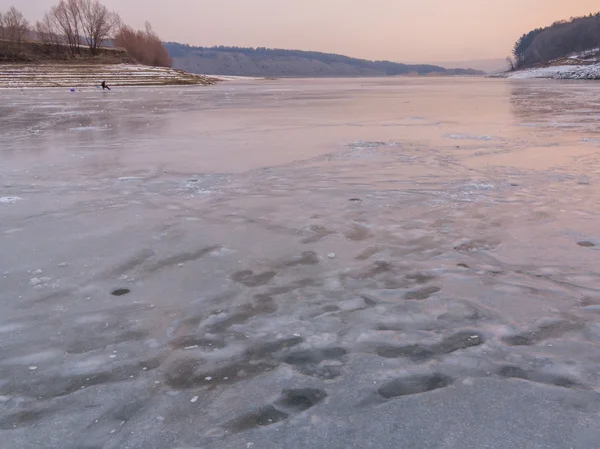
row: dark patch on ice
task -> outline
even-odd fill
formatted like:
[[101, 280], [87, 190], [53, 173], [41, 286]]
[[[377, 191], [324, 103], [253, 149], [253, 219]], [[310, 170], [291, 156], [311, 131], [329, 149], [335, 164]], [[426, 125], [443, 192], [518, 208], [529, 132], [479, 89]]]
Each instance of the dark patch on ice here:
[[386, 273], [392, 271], [393, 266], [390, 262], [384, 261], [375, 261], [372, 265], [361, 271], [351, 274], [350, 275], [351, 278], [356, 280], [365, 279], [370, 279], [375, 277], [381, 274]]
[[276, 275], [276, 271], [269, 271], [258, 274], [256, 274], [251, 270], [243, 270], [237, 272], [232, 275], [232, 279], [237, 282], [249, 287], [253, 287], [260, 286], [264, 285], [271, 281]]
[[405, 299], [410, 300], [422, 300], [427, 299], [434, 294], [442, 290], [441, 288], [436, 286], [429, 286], [431, 287], [426, 287], [408, 292], [404, 296]]
[[306, 313], [302, 315], [302, 319], [311, 319], [327, 314], [331, 314], [337, 312], [341, 310], [338, 306], [332, 305], [325, 305], [327, 306], [320, 307], [316, 309], [307, 311]]
[[427, 347], [422, 345], [418, 345], [401, 346], [380, 346], [375, 352], [380, 356], [386, 358], [393, 358], [406, 357], [416, 361], [420, 361], [428, 359], [434, 356], [433, 352]]
[[349, 201], [352, 202], [361, 202], [363, 201], [359, 198], [350, 198]]
[[595, 247], [595, 244], [589, 241], [580, 241], [576, 244], [582, 247]]
[[177, 361], [168, 366], [165, 371], [166, 382], [170, 387], [181, 389], [193, 388], [200, 386], [233, 383], [242, 379], [257, 376], [276, 367], [281, 363], [276, 358], [278, 352], [290, 348], [305, 341], [302, 337], [294, 336], [273, 341], [269, 341], [257, 344], [248, 348], [240, 358], [233, 360], [229, 360], [218, 363], [209, 363], [201, 358], [184, 358]]
[[133, 400], [114, 409], [109, 409], [88, 426], [78, 442], [74, 445], [69, 447], [80, 449], [99, 449], [104, 448], [115, 432], [121, 430], [124, 425], [142, 411], [145, 401], [139, 400]]
[[27, 411], [22, 411], [10, 414], [0, 419], [0, 430], [9, 430], [25, 426], [33, 425], [42, 420], [45, 415], [44, 411], [36, 410], [31, 410]]
[[155, 251], [149, 249], [145, 249], [138, 252], [135, 256], [119, 265], [111, 271], [111, 274], [115, 276], [121, 275], [134, 269], [139, 266], [143, 265], [146, 261], [155, 255]]
[[484, 339], [479, 333], [471, 331], [463, 331], [447, 337], [437, 344], [427, 345], [416, 344], [404, 346], [383, 345], [377, 348], [376, 352], [379, 356], [387, 358], [395, 358], [404, 357], [409, 358], [414, 361], [424, 361], [437, 356], [449, 354], [461, 350], [466, 349], [484, 344]]
[[24, 309], [29, 309], [32, 304], [37, 304], [42, 303], [47, 304], [49, 301], [57, 299], [62, 300], [66, 297], [73, 294], [76, 290], [75, 288], [60, 288], [58, 290], [43, 294], [37, 297], [30, 302], [24, 302], [17, 307]]
[[416, 284], [420, 285], [425, 284], [435, 279], [435, 276], [426, 273], [422, 273], [418, 272], [417, 273], [413, 273], [406, 276], [406, 279]]
[[65, 396], [85, 388], [102, 384], [112, 383], [132, 380], [139, 376], [141, 372], [157, 368], [162, 362], [161, 357], [126, 365], [122, 365], [109, 370], [94, 373], [65, 376], [36, 377], [34, 381], [27, 379], [14, 379], [14, 384], [5, 385], [4, 389], [12, 394], [22, 394], [39, 398], [46, 399]]
[[303, 342], [305, 340], [299, 336], [295, 336], [287, 338], [259, 344], [249, 349], [246, 354], [253, 357], [273, 357], [275, 353], [283, 349], [287, 349], [297, 345]]
[[344, 233], [345, 237], [349, 240], [356, 241], [362, 241], [367, 239], [371, 237], [371, 234], [368, 228], [365, 226], [354, 224]]
[[195, 335], [184, 335], [175, 338], [169, 341], [169, 345], [175, 349], [180, 349], [184, 348], [197, 347], [204, 349], [223, 349], [226, 345], [224, 339], [220, 338], [202, 338]]
[[533, 370], [526, 370], [517, 366], [507, 365], [499, 368], [496, 374], [506, 378], [514, 378], [537, 383], [552, 385], [564, 388], [568, 388], [583, 387], [580, 383], [573, 379], [564, 376], [540, 372]]
[[463, 263], [460, 263], [456, 265], [459, 267], [468, 269], [470, 268], [467, 264]]
[[284, 420], [290, 415], [286, 413], [278, 410], [271, 405], [267, 405], [257, 410], [241, 416], [235, 419], [226, 425], [226, 428], [234, 432], [240, 432], [249, 430], [258, 427], [271, 425]]
[[124, 288], [120, 288], [122, 289], [117, 289], [112, 291], [111, 294], [114, 296], [122, 296], [127, 294], [130, 293], [130, 289]]
[[366, 260], [370, 258], [381, 251], [381, 248], [377, 247], [370, 247], [361, 252], [356, 258], [358, 260]]
[[297, 280], [285, 285], [278, 286], [271, 288], [267, 291], [267, 294], [272, 295], [278, 295], [288, 293], [300, 289], [313, 286], [318, 286], [322, 285], [322, 282], [316, 279], [306, 278], [302, 278], [304, 279]]
[[596, 305], [600, 305], [600, 298], [589, 297], [585, 297], [581, 299], [581, 305], [584, 307], [592, 306]]
[[299, 413], [308, 409], [316, 405], [321, 402], [327, 397], [327, 393], [323, 390], [319, 389], [306, 388], [304, 389], [298, 389], [284, 390], [281, 397], [273, 404], [278, 407], [277, 408], [286, 410], [287, 412], [294, 413]]
[[319, 263], [319, 258], [317, 254], [313, 251], [305, 251], [300, 256], [287, 261], [282, 264], [283, 267], [292, 267], [300, 265], [314, 265]]
[[336, 306], [332, 305], [325, 305], [327, 306], [323, 306], [322, 310], [325, 314], [326, 313], [336, 312], [340, 310], [340, 308]]
[[461, 331], [446, 338], [440, 343], [431, 347], [436, 354], [448, 354], [460, 350], [482, 345], [484, 342], [483, 336], [477, 332], [469, 331]]
[[475, 252], [483, 250], [488, 250], [497, 245], [485, 241], [479, 240], [473, 240], [458, 245], [454, 247], [454, 251], [461, 252]]
[[377, 304], [377, 302], [365, 295], [361, 295], [361, 297], [365, 302], [365, 304], [369, 307], [375, 307]]
[[580, 387], [581, 385], [576, 381], [565, 376], [549, 376], [547, 377], [540, 377], [538, 381], [560, 387], [567, 388]]
[[291, 415], [303, 412], [313, 407], [321, 402], [328, 396], [324, 390], [311, 388], [304, 388], [302, 389], [292, 389], [284, 390], [279, 398], [272, 404], [263, 406], [258, 409], [242, 415], [234, 419], [224, 426], [225, 428], [233, 432], [240, 432], [249, 430], [255, 428], [267, 426], [280, 422], [286, 419]]
[[378, 393], [386, 399], [390, 399], [401, 396], [424, 393], [449, 386], [453, 383], [453, 378], [436, 372], [431, 374], [422, 374], [409, 376], [393, 380], [385, 384], [378, 389]]
[[193, 252], [186, 252], [162, 259], [155, 262], [144, 264], [146, 270], [151, 272], [177, 265], [181, 263], [189, 262], [197, 260], [207, 255], [216, 250], [221, 249], [221, 245], [214, 245], [212, 246], [206, 247]]
[[221, 364], [211, 364], [202, 359], [187, 358], [178, 361], [174, 363], [166, 369], [165, 376], [166, 382], [170, 387], [178, 389], [185, 389], [194, 388], [202, 386], [232, 383], [243, 379], [253, 377], [275, 368], [279, 364], [271, 360], [267, 361], [256, 361], [246, 358], [239, 360], [228, 361]]
[[530, 330], [511, 336], [506, 336], [501, 339], [505, 344], [512, 346], [526, 346], [533, 345], [545, 340], [562, 336], [566, 333], [582, 329], [582, 324], [564, 320], [546, 324]]
[[310, 235], [302, 239], [301, 243], [306, 244], [315, 243], [330, 235], [335, 233], [322, 226], [316, 225], [312, 225], [314, 226], [310, 226]]
[[287, 356], [283, 362], [293, 365], [317, 364], [325, 360], [340, 358], [348, 353], [344, 348], [338, 347], [332, 347], [330, 348], [318, 348], [295, 352]]
[[527, 372], [523, 369], [519, 367], [515, 366], [502, 366], [498, 371], [498, 375], [505, 377], [512, 378], [527, 379], [528, 377]]
[[305, 365], [296, 367], [299, 372], [305, 375], [313, 377], [320, 379], [329, 380], [334, 379], [342, 375], [342, 367], [337, 365], [327, 365], [323, 366], [311, 364]]
[[125, 422], [129, 421], [133, 417], [143, 408], [143, 402], [134, 400], [121, 406], [115, 410], [111, 411], [112, 418], [118, 421]]
[[229, 316], [223, 320], [211, 325], [205, 329], [212, 333], [224, 331], [232, 325], [246, 323], [251, 318], [258, 315], [265, 315], [273, 313], [277, 311], [277, 307], [272, 297], [265, 295], [256, 295], [254, 302], [241, 305], [235, 308]]
[[105, 348], [110, 345], [133, 341], [139, 341], [145, 339], [149, 335], [145, 332], [137, 330], [122, 331], [117, 333], [111, 328], [107, 328], [104, 332], [101, 328], [99, 332], [96, 332], [92, 329], [88, 329], [76, 340], [71, 343], [67, 348], [66, 352], [70, 354], [80, 354], [96, 350]]
[[308, 376], [324, 379], [333, 379], [340, 376], [342, 372], [342, 367], [338, 365], [329, 365], [320, 363], [329, 360], [335, 360], [343, 357], [347, 352], [344, 348], [338, 347], [333, 347], [329, 348], [323, 348], [307, 350], [295, 352], [285, 357], [283, 361], [288, 364], [294, 365], [299, 372]]

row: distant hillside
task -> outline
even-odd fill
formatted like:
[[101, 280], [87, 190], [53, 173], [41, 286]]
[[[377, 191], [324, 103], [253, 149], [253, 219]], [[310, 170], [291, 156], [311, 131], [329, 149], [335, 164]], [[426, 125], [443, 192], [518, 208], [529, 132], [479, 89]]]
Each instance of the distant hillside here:
[[517, 68], [525, 68], [540, 64], [548, 63], [561, 58], [567, 57], [576, 53], [581, 54], [589, 50], [587, 57], [594, 58], [596, 51], [589, 51], [600, 48], [600, 13], [592, 15], [574, 18], [568, 21], [559, 21], [550, 26], [533, 30], [521, 36], [514, 46], [513, 54]]
[[444, 67], [468, 67], [477, 70], [481, 70], [487, 73], [494, 73], [507, 69], [507, 62], [505, 58], [495, 58], [493, 59], [482, 59], [464, 60], [448, 62], [447, 61], [441, 62], [437, 61], [433, 61], [434, 64], [443, 66]]
[[173, 67], [193, 73], [212, 75], [280, 77], [384, 76], [405, 75], [413, 74], [424, 75], [480, 75], [484, 72], [470, 69], [446, 69], [440, 66], [419, 64], [410, 65], [385, 61], [371, 61], [333, 54], [307, 51], [258, 48], [222, 47], [196, 47], [172, 42], [164, 44], [173, 60]]

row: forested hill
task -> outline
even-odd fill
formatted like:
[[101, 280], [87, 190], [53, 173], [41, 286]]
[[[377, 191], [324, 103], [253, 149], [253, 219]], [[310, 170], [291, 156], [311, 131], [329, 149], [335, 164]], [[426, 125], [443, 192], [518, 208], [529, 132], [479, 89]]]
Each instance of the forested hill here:
[[164, 43], [173, 61], [173, 67], [193, 73], [217, 75], [275, 77], [312, 77], [345, 76], [386, 76], [416, 74], [423, 75], [478, 75], [484, 72], [468, 69], [448, 69], [433, 65], [412, 65], [383, 61], [370, 61], [339, 55], [308, 51], [255, 48], [225, 47], [197, 47], [176, 43]]
[[526, 68], [542, 63], [547, 63], [576, 53], [580, 54], [586, 52], [586, 57], [594, 57], [596, 52], [590, 51], [600, 47], [600, 12], [586, 16], [573, 18], [567, 21], [558, 21], [550, 26], [536, 29], [524, 34], [514, 45], [513, 54], [517, 68]]

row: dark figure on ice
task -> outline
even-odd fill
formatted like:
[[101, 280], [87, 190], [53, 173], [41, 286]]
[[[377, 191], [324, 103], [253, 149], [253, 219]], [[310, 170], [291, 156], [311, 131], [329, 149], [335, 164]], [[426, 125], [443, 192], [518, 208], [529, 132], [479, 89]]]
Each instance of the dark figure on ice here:
[[111, 89], [107, 86], [105, 81], [102, 81], [101, 85], [103, 92], [106, 88], [107, 89], [110, 91]]

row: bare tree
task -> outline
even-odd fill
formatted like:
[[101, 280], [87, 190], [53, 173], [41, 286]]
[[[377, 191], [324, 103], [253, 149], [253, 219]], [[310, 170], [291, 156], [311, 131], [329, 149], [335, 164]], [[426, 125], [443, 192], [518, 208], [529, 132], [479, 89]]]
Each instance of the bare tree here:
[[36, 21], [34, 28], [38, 39], [45, 45], [51, 45], [53, 42], [53, 35], [55, 31], [52, 25], [49, 14], [45, 12], [45, 14], [41, 21]]
[[508, 56], [507, 56], [505, 60], [509, 71], [515, 71], [516, 69], [516, 64], [512, 57]]
[[110, 11], [97, 0], [79, 0], [80, 4], [81, 19], [81, 23], [84, 36], [92, 54], [97, 54], [98, 49], [117, 27], [120, 22], [119, 16], [115, 13]]
[[80, 53], [81, 24], [82, 22], [81, 15], [81, 0], [60, 0], [56, 6], [52, 7], [49, 13], [50, 18], [58, 33], [63, 36], [72, 54]]
[[3, 14], [0, 13], [0, 48], [3, 54], [3, 57], [11, 59], [18, 55], [21, 51], [22, 43], [28, 38], [29, 30], [29, 25], [22, 13], [13, 6], [11, 6], [7, 12]]
[[46, 47], [57, 54], [60, 52], [61, 46], [61, 29], [56, 20], [56, 17], [47, 12], [44, 16], [41, 21], [36, 21], [35, 30], [38, 38], [42, 43]]
[[2, 26], [3, 32], [3, 39], [11, 43], [17, 50], [20, 49], [21, 44], [27, 37], [29, 30], [29, 23], [24, 17], [22, 13], [13, 6], [11, 6], [8, 11], [3, 16]]
[[117, 34], [115, 38], [115, 45], [125, 48], [131, 56], [140, 63], [145, 65], [171, 67], [172, 60], [162, 41], [159, 37], [153, 30], [150, 24], [146, 21], [145, 30], [135, 30], [128, 26], [122, 26]]
[[6, 38], [5, 33], [4, 16], [0, 11], [0, 45], [4, 45], [3, 44]]

